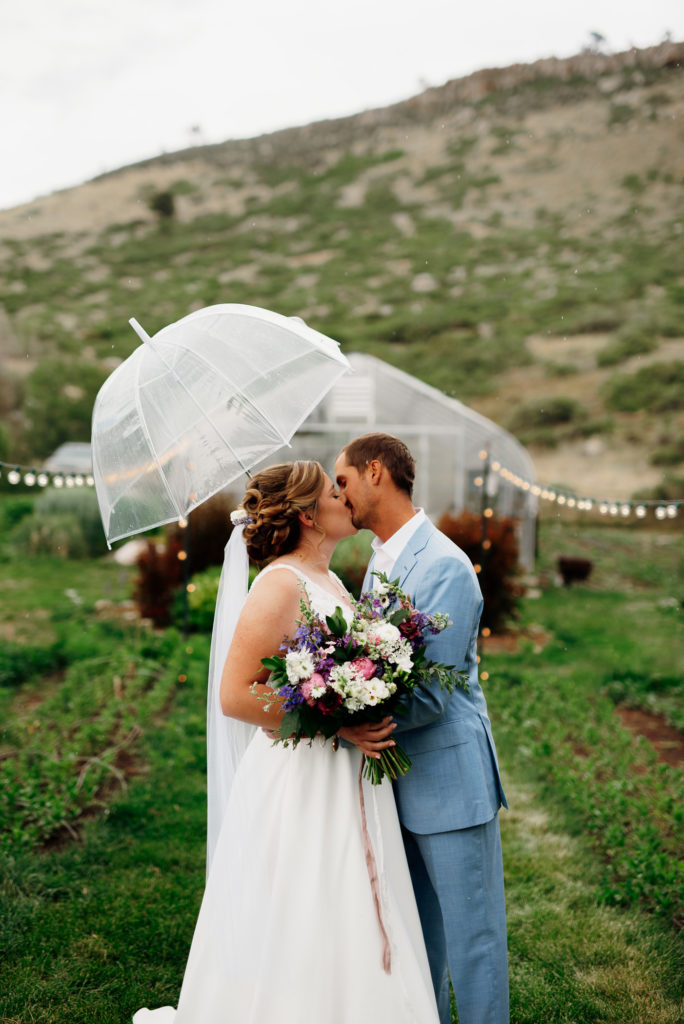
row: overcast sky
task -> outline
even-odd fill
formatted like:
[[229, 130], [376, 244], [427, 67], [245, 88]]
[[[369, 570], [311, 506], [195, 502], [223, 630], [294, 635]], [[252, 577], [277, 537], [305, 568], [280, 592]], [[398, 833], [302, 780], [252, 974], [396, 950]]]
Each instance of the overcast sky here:
[[3, 151], [0, 163], [0, 208], [10, 207], [136, 161], [200, 142], [219, 142], [383, 106], [478, 69], [576, 53], [589, 42], [592, 30], [605, 36], [605, 52], [658, 44], [669, 31], [674, 40], [684, 40], [684, 3], [680, 0], [491, 0], [336, 0], [20, 0], [0, 0], [0, 111]]

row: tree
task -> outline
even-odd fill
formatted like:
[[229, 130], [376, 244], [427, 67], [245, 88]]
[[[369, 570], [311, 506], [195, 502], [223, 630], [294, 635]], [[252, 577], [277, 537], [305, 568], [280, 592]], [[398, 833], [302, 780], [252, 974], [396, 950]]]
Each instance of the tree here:
[[91, 420], [94, 401], [98, 391], [107, 375], [102, 369], [91, 363], [66, 362], [56, 358], [42, 360], [26, 380], [26, 397], [25, 410], [27, 418], [27, 425], [25, 434], [26, 446], [32, 457], [39, 458], [49, 454], [65, 441], [89, 441], [91, 433]]

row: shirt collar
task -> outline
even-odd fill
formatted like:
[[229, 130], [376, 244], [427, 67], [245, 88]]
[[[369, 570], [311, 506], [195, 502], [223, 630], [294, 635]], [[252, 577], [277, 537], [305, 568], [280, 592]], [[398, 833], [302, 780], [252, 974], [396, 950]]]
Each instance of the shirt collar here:
[[427, 518], [423, 509], [419, 508], [409, 520], [387, 540], [383, 543], [376, 535], [370, 543], [377, 555], [381, 551], [388, 564], [393, 565], [415, 532]]

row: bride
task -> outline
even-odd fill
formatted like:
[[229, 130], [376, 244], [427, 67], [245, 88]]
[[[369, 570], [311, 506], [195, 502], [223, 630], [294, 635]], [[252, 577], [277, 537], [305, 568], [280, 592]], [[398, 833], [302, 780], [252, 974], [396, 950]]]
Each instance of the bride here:
[[[271, 692], [260, 659], [277, 654], [284, 637], [295, 634], [302, 599], [320, 615], [331, 614], [337, 605], [351, 615], [350, 596], [328, 566], [337, 541], [355, 532], [349, 510], [318, 462], [297, 462], [270, 467], [252, 478], [228, 545], [216, 611], [210, 669], [208, 737], [209, 820], [206, 886], [177, 1007], [138, 1010], [133, 1024], [374, 1024], [437, 1024], [438, 1017], [422, 935], [389, 780], [376, 787], [360, 780], [361, 755], [372, 756], [393, 741], [382, 738], [339, 747], [337, 740], [302, 742], [294, 749], [272, 742], [281, 720], [277, 699], [269, 705], [258, 697]], [[247, 594], [248, 558], [266, 565]]]

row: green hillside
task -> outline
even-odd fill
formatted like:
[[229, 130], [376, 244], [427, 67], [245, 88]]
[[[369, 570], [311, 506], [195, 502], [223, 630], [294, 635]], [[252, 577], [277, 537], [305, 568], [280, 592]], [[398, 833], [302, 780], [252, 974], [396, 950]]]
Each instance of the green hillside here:
[[62, 440], [88, 439], [91, 402], [101, 381], [138, 343], [126, 320], [135, 315], [149, 333], [201, 306], [222, 302], [249, 303], [304, 317], [313, 326], [339, 340], [344, 349], [370, 352], [440, 388], [513, 430], [531, 448], [541, 479], [622, 497], [655, 485], [672, 497], [682, 496], [684, 473], [683, 189], [684, 177], [684, 43], [611, 56], [592, 54], [475, 74], [386, 109], [245, 140], [160, 156], [0, 215], [0, 457], [29, 461], [45, 456]]

